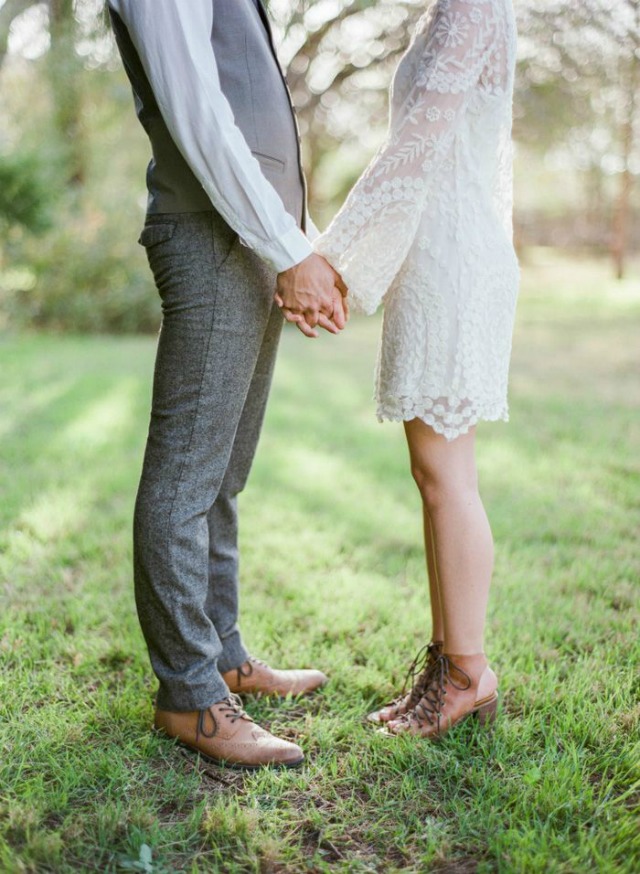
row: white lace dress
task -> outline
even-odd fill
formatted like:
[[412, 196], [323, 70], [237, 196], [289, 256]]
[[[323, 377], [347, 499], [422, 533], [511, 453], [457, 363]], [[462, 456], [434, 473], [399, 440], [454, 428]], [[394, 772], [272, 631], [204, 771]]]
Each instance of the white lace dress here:
[[451, 440], [481, 420], [508, 419], [507, 387], [513, 325], [520, 273], [512, 242], [512, 99], [516, 46], [516, 31], [511, 0], [438, 0], [420, 21], [411, 45], [398, 66], [392, 85], [389, 136], [349, 195], [342, 209], [314, 245], [345, 279], [353, 309], [371, 314], [384, 302], [383, 330], [376, 372], [376, 396], [379, 419], [408, 420], [418, 417]]

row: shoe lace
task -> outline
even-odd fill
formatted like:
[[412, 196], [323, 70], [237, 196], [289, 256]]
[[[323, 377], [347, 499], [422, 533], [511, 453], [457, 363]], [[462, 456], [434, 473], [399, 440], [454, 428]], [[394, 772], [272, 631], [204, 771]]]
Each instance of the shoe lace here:
[[[253, 720], [242, 707], [241, 699], [233, 693], [232, 693], [217, 706], [218, 715], [223, 715], [225, 719], [229, 719], [233, 724], [241, 719], [252, 722]], [[196, 741], [200, 735], [208, 738], [212, 738], [217, 734], [219, 726], [217, 718], [211, 707], [199, 711], [196, 732]], [[213, 727], [212, 731], [207, 731], [206, 726], [206, 718], [208, 712], [213, 723]]]
[[411, 682], [411, 688], [408, 705], [410, 707], [415, 706], [422, 697], [428, 677], [430, 669], [434, 661], [434, 656], [437, 656], [439, 652], [439, 645], [432, 643], [427, 643], [418, 653], [408, 671], [403, 687], [403, 697], [409, 688], [409, 682]]
[[[432, 725], [439, 721], [447, 692], [446, 688], [448, 684], [461, 691], [467, 690], [472, 684], [471, 677], [454, 663], [445, 654], [439, 654], [436, 660], [427, 671], [424, 680], [424, 686], [420, 699], [413, 708], [401, 717], [402, 721], [415, 723], [419, 728], [427, 724]], [[460, 683], [456, 682], [451, 673], [452, 668], [464, 678]]]
[[428, 643], [420, 649], [408, 669], [400, 694], [385, 707], [397, 706], [405, 701], [408, 691], [409, 695], [408, 707], [413, 709], [423, 695], [424, 686], [434, 655], [438, 653], [439, 645], [435, 643]]
[[246, 661], [236, 669], [238, 674], [238, 683], [240, 684], [242, 678], [247, 678], [251, 676], [253, 672], [253, 666], [256, 665], [268, 668], [267, 663], [253, 656], [249, 655]]

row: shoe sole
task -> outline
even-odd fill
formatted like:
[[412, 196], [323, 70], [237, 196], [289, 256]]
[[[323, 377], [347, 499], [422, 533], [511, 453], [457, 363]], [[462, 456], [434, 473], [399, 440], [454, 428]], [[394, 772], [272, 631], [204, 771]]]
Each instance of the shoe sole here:
[[161, 730], [154, 728], [154, 733], [166, 740], [173, 740], [176, 745], [212, 764], [222, 769], [243, 770], [258, 770], [266, 768], [278, 769], [292, 769], [300, 767], [305, 761], [304, 755], [298, 760], [291, 762], [270, 762], [262, 764], [237, 763], [226, 760], [218, 759], [205, 753], [183, 741], [171, 737]]

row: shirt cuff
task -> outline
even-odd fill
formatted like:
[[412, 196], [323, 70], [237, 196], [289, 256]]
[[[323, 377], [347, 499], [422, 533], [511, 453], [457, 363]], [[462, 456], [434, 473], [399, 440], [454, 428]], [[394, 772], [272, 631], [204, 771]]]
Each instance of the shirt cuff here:
[[259, 255], [266, 261], [279, 273], [284, 271], [300, 263], [313, 253], [313, 248], [310, 241], [298, 227], [293, 227], [279, 238], [272, 240], [256, 249]]

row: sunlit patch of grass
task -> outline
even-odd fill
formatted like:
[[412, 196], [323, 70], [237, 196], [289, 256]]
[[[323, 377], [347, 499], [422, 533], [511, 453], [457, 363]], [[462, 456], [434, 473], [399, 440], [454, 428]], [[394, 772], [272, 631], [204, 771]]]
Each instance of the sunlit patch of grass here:
[[135, 380], [121, 380], [116, 387], [87, 407], [57, 435], [58, 448], [62, 451], [79, 452], [100, 447], [110, 440], [117, 439], [121, 430], [125, 428], [135, 414], [133, 406], [135, 398]]
[[483, 492], [496, 537], [497, 558], [487, 644], [501, 681], [502, 715], [491, 735], [467, 724], [438, 744], [384, 738], [363, 722], [364, 713], [394, 692], [429, 627], [419, 508], [400, 425], [377, 424], [370, 395], [380, 319], [354, 319], [344, 336], [310, 343], [293, 331], [286, 332], [261, 448], [241, 506], [243, 628], [253, 652], [281, 665], [320, 665], [332, 679], [320, 696], [299, 701], [250, 700], [247, 709], [264, 725], [303, 744], [308, 762], [300, 772], [232, 773], [204, 764], [149, 732], [154, 685], [137, 622], [131, 584], [131, 515], [147, 425], [154, 340], [7, 336], [0, 344], [2, 427], [0, 538], [0, 871], [111, 872], [149, 865], [157, 872], [417, 872], [634, 872], [640, 867], [640, 789], [638, 595], [640, 392], [638, 385], [640, 294], [637, 266], [622, 285], [610, 279], [610, 264], [537, 250], [525, 266], [512, 368], [511, 423], [481, 426], [477, 446]]

